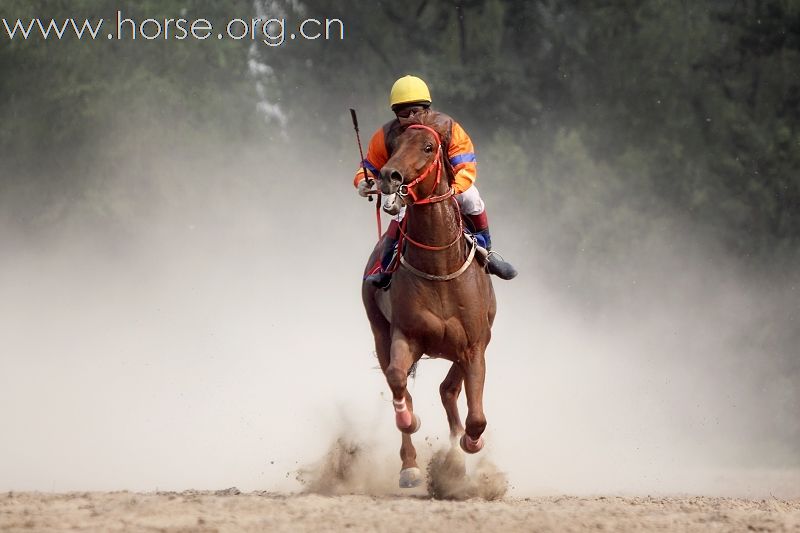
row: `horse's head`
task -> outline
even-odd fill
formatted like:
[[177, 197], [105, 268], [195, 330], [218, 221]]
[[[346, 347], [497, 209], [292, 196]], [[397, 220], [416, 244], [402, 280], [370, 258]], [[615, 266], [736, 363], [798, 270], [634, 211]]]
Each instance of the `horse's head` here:
[[410, 194], [413, 199], [426, 197], [432, 194], [442, 176], [446, 176], [443, 182], [450, 184], [452, 177], [452, 171], [446, 163], [447, 159], [442, 157], [443, 151], [447, 141], [446, 137], [449, 133], [441, 125], [426, 119], [427, 113], [423, 112], [413, 116], [411, 121], [405, 124], [405, 130], [392, 141], [391, 151], [392, 155], [382, 168], [380, 174], [380, 185], [382, 193], [387, 195], [397, 193], [402, 197]]

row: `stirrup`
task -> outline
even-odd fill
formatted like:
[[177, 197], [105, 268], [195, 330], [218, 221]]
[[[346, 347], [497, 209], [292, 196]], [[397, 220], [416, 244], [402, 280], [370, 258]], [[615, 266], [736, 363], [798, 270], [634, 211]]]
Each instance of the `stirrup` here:
[[487, 271], [488, 260], [488, 256], [490, 252], [485, 248], [479, 245], [473, 234], [472, 234], [465, 230], [464, 233], [465, 240], [467, 241], [467, 251], [469, 251], [470, 247], [473, 246], [475, 247], [475, 258], [483, 269]]

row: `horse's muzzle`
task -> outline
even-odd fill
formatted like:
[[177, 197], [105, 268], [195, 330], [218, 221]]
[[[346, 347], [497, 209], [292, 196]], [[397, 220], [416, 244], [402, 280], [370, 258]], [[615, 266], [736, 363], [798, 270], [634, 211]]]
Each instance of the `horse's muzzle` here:
[[394, 168], [384, 166], [381, 170], [380, 175], [381, 189], [382, 193], [387, 195], [396, 193], [401, 185], [403, 184], [403, 176], [401, 172]]
[[403, 206], [400, 196], [396, 194], [389, 194], [391, 195], [386, 195], [386, 199], [383, 206], [383, 210], [388, 214], [393, 216], [399, 214]]

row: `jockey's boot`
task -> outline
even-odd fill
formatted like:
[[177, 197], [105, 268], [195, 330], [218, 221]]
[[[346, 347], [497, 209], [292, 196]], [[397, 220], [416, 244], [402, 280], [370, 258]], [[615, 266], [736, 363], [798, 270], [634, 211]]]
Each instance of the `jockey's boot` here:
[[487, 260], [487, 267], [488, 271], [504, 280], [510, 280], [514, 278], [518, 275], [518, 271], [510, 263], [505, 261], [498, 253], [491, 250], [491, 236], [488, 227], [474, 234], [478, 245], [486, 249], [488, 253]]
[[365, 280], [371, 283], [375, 286], [382, 289], [388, 288], [391, 282], [392, 274], [387, 271], [395, 254], [398, 240], [387, 238], [381, 260], [381, 266], [380, 270], [366, 277]]

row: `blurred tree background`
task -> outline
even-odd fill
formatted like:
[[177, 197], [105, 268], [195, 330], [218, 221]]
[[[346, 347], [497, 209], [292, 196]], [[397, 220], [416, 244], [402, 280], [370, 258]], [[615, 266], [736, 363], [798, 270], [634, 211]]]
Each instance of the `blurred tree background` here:
[[[331, 0], [0, 0], [0, 19], [85, 17], [115, 22], [117, 9], [133, 19], [208, 18], [219, 28], [232, 17], [286, 17], [287, 41], [277, 48], [246, 40], [80, 40], [8, 39], [0, 25], [0, 242], [44, 242], [77, 218], [91, 221], [91, 232], [82, 223], [65, 241], [72, 245], [76, 235], [108, 233], [101, 248], [136, 249], [123, 237], [167, 225], [153, 214], [171, 212], [170, 223], [184, 225], [166, 239], [177, 244], [188, 229], [183, 212], [214, 210], [206, 226], [223, 226], [234, 217], [228, 201], [213, 202], [230, 188], [252, 192], [256, 202], [296, 195], [298, 179], [309, 194], [329, 194], [332, 188], [348, 189], [358, 160], [348, 108], [358, 108], [363, 139], [390, 117], [387, 94], [395, 78], [412, 72], [429, 82], [435, 107], [457, 118], [474, 139], [479, 162], [479, 182], [495, 230], [495, 242], [517, 266], [602, 319], [603, 305], [618, 297], [652, 309], [669, 305], [711, 330], [716, 325], [691, 305], [697, 278], [711, 286], [701, 294], [725, 294], [725, 279], [747, 279], [742, 290], [759, 292], [754, 309], [720, 300], [743, 324], [730, 364], [744, 374], [758, 371], [758, 395], [783, 394], [775, 415], [763, 424], [782, 437], [796, 464], [800, 427], [780, 417], [798, 410], [797, 377], [800, 373], [797, 283], [800, 261], [800, 3], [796, 0], [411, 0], [407, 2]], [[345, 39], [292, 40], [287, 37], [304, 17], [342, 19]], [[247, 223], [274, 225], [266, 212]], [[750, 274], [739, 278], [715, 274], [732, 269]], [[304, 215], [324, 217], [303, 203]], [[364, 225], [374, 223], [362, 202]]]
[[[343, 44], [320, 47], [306, 42], [271, 61], [279, 73], [278, 91], [305, 105], [287, 108], [291, 123], [302, 129], [314, 121], [324, 123], [317, 131], [330, 136], [329, 126], [344, 131], [346, 119], [334, 124], [324, 120], [332, 104], [356, 100], [382, 109], [391, 80], [407, 72], [420, 74], [432, 87], [435, 105], [456, 117], [475, 138], [482, 169], [502, 168], [502, 188], [513, 188], [520, 207], [527, 205], [558, 219], [576, 198], [607, 194], [619, 198], [598, 198], [598, 204], [646, 212], [654, 220], [675, 214], [715, 235], [732, 252], [744, 258], [771, 261], [778, 251], [797, 255], [800, 228], [800, 2], [769, 0], [678, 2], [651, 0], [591, 2], [578, 0], [562, 1], [475, 0], [444, 2], [421, 0], [402, 5], [384, 1], [370, 9], [331, 1], [302, 2], [312, 13], [327, 13], [347, 21], [347, 38]], [[611, 210], [567, 223], [577, 235], [568, 240], [591, 244], [591, 233], [601, 231], [616, 214]]]
[[[389, 118], [385, 97], [394, 78], [415, 72], [430, 83], [436, 107], [459, 119], [476, 142], [485, 188], [514, 192], [506, 202], [522, 225], [530, 211], [560, 222], [552, 245], [566, 254], [605, 246], [609, 240], [634, 239], [643, 232], [631, 214], [642, 215], [656, 226], [680, 219], [750, 264], [795, 263], [800, 243], [800, 5], [794, 0], [706, 0], [702, 1], [630, 0], [591, 2], [584, 0], [416, 0], [405, 3], [319, 0], [214, 2], [197, 0], [81, 1], [0, 0], [0, 17], [103, 17], [114, 21], [117, 8], [131, 18], [205, 17], [218, 24], [230, 17], [287, 16], [287, 30], [304, 17], [342, 19], [345, 40], [288, 41], [275, 49], [252, 41], [105, 41], [0, 39], [0, 194], [28, 194], [45, 206], [85, 195], [97, 176], [117, 172], [115, 153], [139, 154], [140, 173], [148, 173], [147, 153], [153, 147], [206, 152], [218, 141], [249, 143], [277, 155], [290, 143], [324, 144], [330, 157], [356, 162], [346, 108], [354, 104], [362, 113], [365, 131]], [[59, 210], [44, 217], [28, 208], [21, 216], [33, 224], [51, 224]]]

